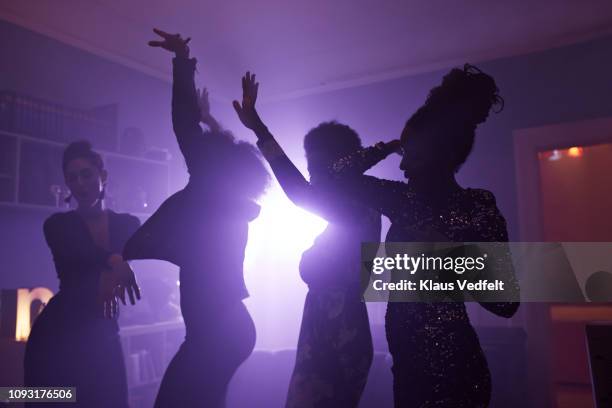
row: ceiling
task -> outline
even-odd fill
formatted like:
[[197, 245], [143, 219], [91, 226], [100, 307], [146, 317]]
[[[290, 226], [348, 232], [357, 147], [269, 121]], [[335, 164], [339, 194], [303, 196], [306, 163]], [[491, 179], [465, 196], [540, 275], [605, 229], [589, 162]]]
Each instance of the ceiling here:
[[240, 76], [248, 69], [257, 72], [266, 89], [265, 96], [268, 100], [277, 100], [325, 90], [353, 86], [454, 65], [531, 52], [572, 43], [612, 33], [612, 1], [540, 0], [536, 1], [444, 0], [417, 1], [413, 0], [322, 0], [301, 1], [281, 0], [246, 1], [228, 0], [17, 0], [0, 2], [0, 18], [158, 77], [168, 80], [170, 71], [170, 55], [162, 50], [147, 47], [147, 41], [156, 38], [150, 29], [154, 27], [191, 37], [192, 54], [198, 58], [200, 75], [217, 98], [228, 99], [235, 95]]

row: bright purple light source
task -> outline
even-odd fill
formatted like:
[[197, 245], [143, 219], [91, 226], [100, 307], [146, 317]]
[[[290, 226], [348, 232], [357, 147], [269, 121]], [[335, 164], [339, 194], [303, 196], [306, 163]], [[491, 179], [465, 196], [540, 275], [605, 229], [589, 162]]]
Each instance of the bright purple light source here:
[[257, 333], [257, 341], [256, 348], [261, 349], [273, 350], [296, 347], [303, 306], [303, 300], [307, 289], [300, 277], [298, 268], [302, 252], [311, 246], [316, 236], [322, 232], [327, 224], [324, 220], [297, 207], [289, 201], [278, 186], [273, 186], [261, 200], [262, 210], [259, 217], [250, 223], [248, 243], [245, 258], [245, 280], [251, 297], [245, 302], [255, 322]]

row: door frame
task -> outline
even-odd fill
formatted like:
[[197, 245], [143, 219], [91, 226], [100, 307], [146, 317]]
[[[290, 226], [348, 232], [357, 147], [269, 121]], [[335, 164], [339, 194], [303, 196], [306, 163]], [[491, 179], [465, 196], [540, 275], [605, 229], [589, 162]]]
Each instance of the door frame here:
[[[555, 149], [563, 149], [575, 146], [585, 146], [608, 143], [612, 143], [612, 118], [607, 117], [518, 129], [513, 131], [515, 170], [517, 189], [517, 200], [520, 241], [533, 242], [543, 241], [543, 231], [538, 152]], [[525, 328], [527, 332], [528, 380], [529, 405], [533, 407], [556, 407], [551, 371], [552, 322], [550, 312], [550, 305], [546, 303], [527, 303], [522, 306]]]
[[538, 157], [538, 152], [545, 150], [563, 149], [575, 146], [586, 146], [607, 143], [612, 143], [612, 118], [600, 118], [588, 120], [513, 130], [516, 181], [517, 185], [517, 199], [519, 226], [519, 236], [521, 241], [543, 241], [541, 197], [539, 182], [540, 177]]

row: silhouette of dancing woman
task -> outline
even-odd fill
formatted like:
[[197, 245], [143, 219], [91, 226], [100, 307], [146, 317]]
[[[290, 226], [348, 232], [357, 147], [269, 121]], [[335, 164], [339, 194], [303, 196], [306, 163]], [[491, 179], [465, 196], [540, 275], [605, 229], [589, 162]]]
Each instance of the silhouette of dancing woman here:
[[260, 118], [255, 108], [258, 88], [254, 75], [248, 73], [242, 78], [243, 94], [242, 104], [235, 101], [234, 106], [243, 124], [254, 131], [258, 138], [258, 146], [269, 163], [281, 186], [292, 202], [322, 217], [330, 223], [316, 239], [312, 247], [303, 253], [300, 264], [300, 275], [309, 288], [305, 302], [294, 370], [291, 379], [286, 404], [287, 408], [321, 407], [357, 407], [366, 382], [373, 355], [372, 343], [366, 307], [361, 297], [360, 268], [361, 242], [376, 242], [380, 241], [381, 225], [380, 214], [338, 193], [327, 169], [337, 160], [362, 148], [360, 137], [348, 126], [334, 122], [323, 123], [308, 132], [304, 139], [310, 182], [306, 180], [280, 147]]
[[[93, 407], [128, 407], [127, 383], [123, 356], [118, 333], [116, 295], [125, 303], [126, 291], [132, 304], [141, 296], [133, 273], [121, 254], [125, 243], [141, 224], [137, 218], [128, 214], [119, 214], [104, 208], [103, 199], [107, 175], [101, 156], [93, 150], [88, 142], [73, 142], [65, 150], [63, 156], [63, 169], [65, 181], [78, 205], [76, 210], [53, 214], [44, 222], [44, 235], [51, 251], [60, 283], [60, 289], [36, 319], [27, 342], [24, 362], [25, 386], [50, 387], [76, 387], [76, 403], [69, 403], [64, 406]], [[50, 402], [53, 407], [65, 405]], [[30, 405], [40, 407], [40, 403]]]
[[[425, 103], [406, 123], [400, 142], [380, 143], [337, 161], [331, 171], [340, 179], [362, 173], [398, 149], [404, 152], [401, 167], [409, 183], [379, 179], [363, 175], [354, 183], [339, 183], [345, 190], [388, 217], [392, 223], [386, 238], [387, 242], [418, 242], [441, 241], [472, 242], [506, 242], [508, 238], [505, 219], [497, 208], [495, 198], [491, 192], [483, 189], [462, 188], [455, 180], [455, 174], [471, 152], [477, 125], [485, 121], [492, 106], [503, 103], [493, 78], [468, 64], [462, 69], [454, 69], [444, 77], [441, 85], [432, 89]], [[386, 316], [386, 329], [389, 348], [393, 358], [395, 407], [488, 407], [491, 390], [490, 372], [477, 336], [470, 322], [463, 302], [431, 302], [411, 303], [389, 302]], [[500, 316], [510, 318], [516, 311], [519, 303], [512, 301], [500, 302], [480, 302], [483, 307]], [[513, 272], [511, 268], [499, 271], [515, 300], [519, 289]]]
[[[175, 53], [173, 64], [172, 113], [173, 128], [181, 151], [185, 159], [190, 177], [186, 187], [166, 200], [127, 243], [125, 254], [128, 259], [159, 259], [169, 261], [180, 267], [180, 282], [181, 308], [186, 328], [185, 340], [166, 370], [155, 403], [155, 407], [224, 407], [228, 383], [238, 368], [252, 352], [255, 342], [255, 326], [242, 301], [248, 296], [243, 277], [243, 263], [248, 234], [248, 223], [259, 215], [260, 207], [253, 201], [264, 191], [269, 177], [255, 147], [245, 142], [237, 142], [210, 117], [206, 91], [202, 92], [202, 105], [199, 107], [198, 96], [194, 83], [195, 59], [189, 57], [188, 40], [156, 30], [163, 40], [148, 43]], [[201, 120], [211, 129], [205, 133], [199, 125]]]

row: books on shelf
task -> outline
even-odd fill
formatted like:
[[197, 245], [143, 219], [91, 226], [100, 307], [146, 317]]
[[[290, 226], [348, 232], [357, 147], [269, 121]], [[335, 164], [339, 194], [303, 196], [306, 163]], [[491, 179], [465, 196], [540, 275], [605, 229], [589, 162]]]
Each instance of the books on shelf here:
[[111, 151], [117, 151], [117, 105], [107, 105], [87, 110], [68, 107], [60, 104], [21, 94], [11, 91], [0, 91], [0, 130], [11, 132], [58, 142], [68, 142], [78, 139], [87, 139], [93, 142], [98, 148]]

